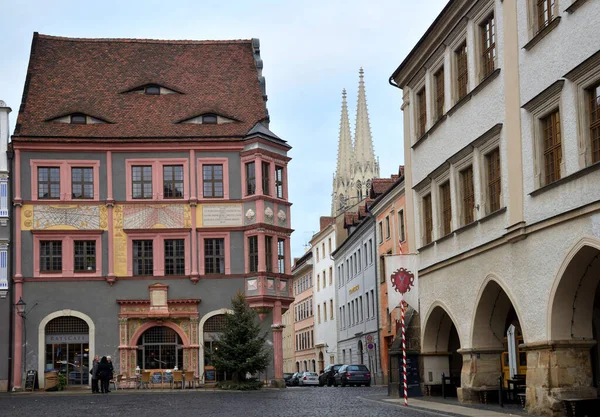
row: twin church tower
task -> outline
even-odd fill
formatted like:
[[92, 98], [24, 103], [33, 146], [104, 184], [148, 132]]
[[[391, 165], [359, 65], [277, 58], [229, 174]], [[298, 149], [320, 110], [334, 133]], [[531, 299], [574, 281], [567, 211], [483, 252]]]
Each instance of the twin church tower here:
[[379, 164], [375, 157], [366, 99], [363, 68], [359, 72], [359, 84], [355, 127], [354, 142], [351, 135], [345, 88], [342, 93], [342, 107], [336, 170], [333, 180], [332, 205], [332, 216], [336, 216], [368, 196], [373, 178], [379, 178]]

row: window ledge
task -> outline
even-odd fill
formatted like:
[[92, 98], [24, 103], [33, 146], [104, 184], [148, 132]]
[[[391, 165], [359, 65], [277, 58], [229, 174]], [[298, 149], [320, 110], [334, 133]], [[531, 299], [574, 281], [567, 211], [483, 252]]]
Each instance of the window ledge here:
[[477, 94], [486, 86], [499, 76], [500, 72], [500, 68], [496, 68], [496, 69], [482, 79], [478, 85], [473, 89], [471, 93], [473, 96]]
[[415, 149], [429, 136], [438, 128], [447, 117], [447, 115], [445, 114], [437, 120], [429, 130], [422, 136], [412, 145], [412, 149]]
[[448, 110], [447, 115], [450, 116], [472, 98], [472, 92], [470, 92], [465, 95], [465, 96], [455, 103], [453, 107]]
[[535, 190], [528, 194], [529, 196], [534, 197], [556, 187], [571, 181], [579, 178], [592, 172], [596, 171], [600, 169], [600, 162], [597, 162], [584, 168], [569, 175], [551, 183], [541, 187]]
[[463, 232], [476, 226], [479, 223], [475, 220], [470, 223], [462, 226], [454, 231], [457, 235]]
[[587, 1], [588, 0], [575, 0], [570, 6], [565, 9], [566, 12], [569, 13], [573, 13]]
[[454, 236], [454, 231], [451, 231], [451, 232], [443, 236], [436, 241], [436, 243], [440, 243]]
[[555, 28], [557, 27], [562, 17], [557, 16], [542, 29], [527, 43], [522, 48], [528, 51], [532, 48], [538, 43]]
[[435, 242], [436, 241], [433, 241], [419, 248], [418, 249], [419, 253], [420, 252], [423, 250], [425, 250], [433, 246], [434, 246]]
[[504, 207], [501, 208], [489, 214], [488, 214], [480, 219], [479, 218], [479, 223], [483, 223], [506, 212], [507, 209], [505, 205]]

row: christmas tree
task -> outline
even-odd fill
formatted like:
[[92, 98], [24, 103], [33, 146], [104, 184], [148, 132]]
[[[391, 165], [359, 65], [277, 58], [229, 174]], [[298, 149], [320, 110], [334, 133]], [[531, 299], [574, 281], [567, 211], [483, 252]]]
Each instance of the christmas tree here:
[[[260, 324], [256, 312], [248, 306], [242, 293], [238, 293], [232, 300], [232, 314], [226, 314], [226, 323], [218, 341], [218, 345], [211, 353], [211, 359], [216, 369], [232, 376], [232, 382], [236, 384], [243, 384], [246, 379], [246, 375], [251, 375], [265, 370], [269, 363], [270, 355], [265, 346], [266, 334], [261, 334]], [[233, 387], [230, 383], [229, 388]]]

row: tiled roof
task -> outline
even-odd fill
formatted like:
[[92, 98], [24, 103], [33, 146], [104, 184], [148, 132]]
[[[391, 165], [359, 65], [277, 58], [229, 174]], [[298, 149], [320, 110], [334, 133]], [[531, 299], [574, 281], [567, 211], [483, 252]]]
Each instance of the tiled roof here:
[[334, 217], [322, 216], [320, 218], [320, 231], [321, 231], [325, 228], [331, 224], [335, 223], [335, 219]]
[[[95, 138], [167, 138], [238, 137], [245, 136], [257, 123], [268, 116], [261, 89], [251, 40], [219, 41], [169, 41], [126, 39], [81, 39], [54, 37], [35, 33], [33, 38], [31, 54], [22, 105], [18, 116], [16, 134], [17, 140], [28, 140], [24, 137]], [[78, 112], [110, 122], [105, 124], [74, 125], [52, 122], [47, 120]], [[225, 124], [182, 124], [176, 123], [205, 113], [215, 113], [237, 121]], [[158, 84], [182, 94], [149, 95], [126, 92], [146, 84]]]
[[385, 192], [389, 187], [393, 185], [394, 181], [392, 178], [374, 178], [372, 181], [372, 195], [374, 192], [375, 196], [376, 196]]

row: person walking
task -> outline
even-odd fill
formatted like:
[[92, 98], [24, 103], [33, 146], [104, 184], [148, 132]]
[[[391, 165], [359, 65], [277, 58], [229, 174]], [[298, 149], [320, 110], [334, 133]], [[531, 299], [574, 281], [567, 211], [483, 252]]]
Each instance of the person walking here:
[[[110, 370], [109, 385], [108, 387], [110, 387], [110, 381], [113, 380], [114, 376], [114, 369], [110, 355], [107, 355], [107, 360], [110, 366]], [[111, 392], [109, 388], [107, 392]]]
[[100, 391], [99, 387], [98, 370], [100, 359], [98, 355], [95, 355], [93, 360], [93, 364], [92, 369], [90, 373], [92, 377], [92, 393], [99, 393]]
[[110, 379], [112, 375], [111, 366], [108, 361], [106, 356], [103, 356], [98, 366], [98, 378], [100, 379], [101, 387], [101, 392], [106, 393], [110, 392], [108, 389]]

